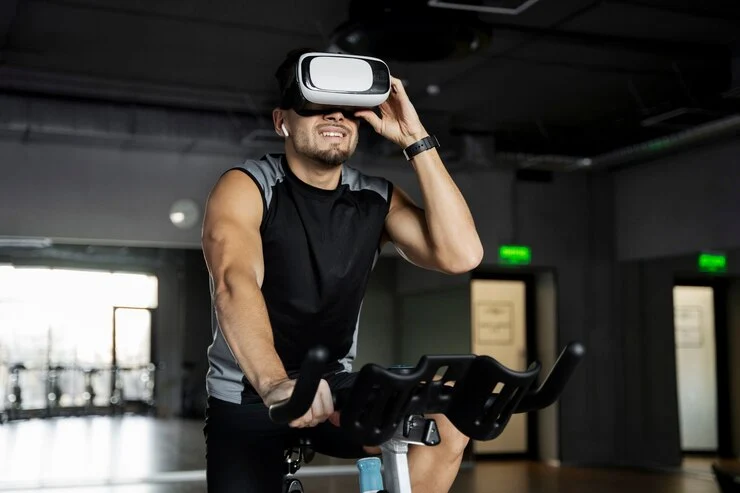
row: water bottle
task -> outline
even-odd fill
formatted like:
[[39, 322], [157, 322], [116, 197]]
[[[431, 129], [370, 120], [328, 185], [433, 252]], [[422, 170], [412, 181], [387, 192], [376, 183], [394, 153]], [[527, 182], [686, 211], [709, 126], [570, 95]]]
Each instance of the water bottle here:
[[376, 457], [361, 458], [357, 462], [357, 466], [359, 470], [359, 475], [360, 489], [361, 493], [376, 493], [383, 490], [383, 481], [381, 471], [381, 460]]

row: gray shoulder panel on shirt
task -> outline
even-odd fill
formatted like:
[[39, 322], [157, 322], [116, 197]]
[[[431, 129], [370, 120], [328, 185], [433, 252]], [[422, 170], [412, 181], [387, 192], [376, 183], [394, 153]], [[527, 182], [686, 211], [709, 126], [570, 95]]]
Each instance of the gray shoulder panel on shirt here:
[[248, 173], [257, 183], [260, 187], [263, 194], [266, 206], [269, 207], [272, 197], [272, 189], [275, 185], [283, 180], [285, 175], [281, 162], [280, 155], [267, 154], [262, 159], [256, 160], [247, 160], [243, 163], [235, 167]]
[[389, 201], [389, 194], [391, 189], [390, 182], [386, 179], [381, 177], [366, 175], [356, 169], [344, 164], [344, 172], [342, 176], [342, 184], [348, 185], [351, 191], [370, 190], [379, 194], [384, 200]]

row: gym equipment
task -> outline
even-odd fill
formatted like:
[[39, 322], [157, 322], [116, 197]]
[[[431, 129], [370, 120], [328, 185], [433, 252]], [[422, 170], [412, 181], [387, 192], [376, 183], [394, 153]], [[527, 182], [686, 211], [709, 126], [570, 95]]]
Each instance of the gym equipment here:
[[86, 414], [90, 413], [90, 412], [94, 406], [96, 395], [95, 389], [93, 383], [93, 379], [99, 370], [95, 368], [88, 368], [83, 370], [84, 380], [84, 391], [82, 395], [83, 405]]
[[[424, 417], [430, 413], [443, 413], [458, 430], [474, 440], [493, 440], [502, 433], [514, 413], [524, 413], [544, 409], [555, 402], [586, 352], [581, 343], [573, 342], [565, 347], [545, 381], [535, 390], [530, 389], [541, 372], [540, 362], [533, 362], [525, 371], [516, 371], [506, 367], [493, 358], [479, 355], [423, 355], [415, 367], [393, 367], [387, 369], [371, 363], [362, 367], [352, 388], [334, 393], [335, 409], [341, 410], [340, 427], [366, 446], [381, 446], [385, 491], [392, 493], [411, 493], [407, 454], [409, 445], [435, 446], [441, 443], [435, 420]], [[302, 364], [291, 399], [271, 406], [269, 410], [270, 419], [278, 423], [287, 423], [303, 415], [310, 407], [323, 374], [329, 351], [320, 346], [308, 352]], [[294, 476], [302, 462], [308, 463], [313, 456], [309, 441], [302, 437], [297, 444], [286, 452], [287, 473], [284, 482], [283, 493], [304, 493], [300, 481]]]
[[12, 420], [17, 418], [23, 406], [23, 395], [21, 383], [21, 372], [26, 371], [26, 366], [21, 363], [16, 363], [10, 367], [10, 390], [7, 396], [8, 406], [3, 416], [4, 421]]
[[60, 402], [63, 392], [60, 382], [60, 374], [67, 369], [59, 365], [47, 368], [46, 375], [46, 412], [48, 417], [54, 416], [57, 412], [61, 405]]

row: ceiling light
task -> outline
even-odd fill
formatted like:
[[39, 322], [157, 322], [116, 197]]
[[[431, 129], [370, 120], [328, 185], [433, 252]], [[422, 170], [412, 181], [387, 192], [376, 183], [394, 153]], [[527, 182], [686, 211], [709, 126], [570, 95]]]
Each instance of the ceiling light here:
[[190, 199], [182, 199], [173, 203], [170, 210], [169, 217], [173, 225], [181, 229], [188, 229], [194, 226], [198, 221], [200, 217], [200, 210], [196, 202]]
[[0, 236], [0, 247], [36, 248], [45, 248], [52, 245], [52, 241], [50, 238], [42, 237], [20, 237]]

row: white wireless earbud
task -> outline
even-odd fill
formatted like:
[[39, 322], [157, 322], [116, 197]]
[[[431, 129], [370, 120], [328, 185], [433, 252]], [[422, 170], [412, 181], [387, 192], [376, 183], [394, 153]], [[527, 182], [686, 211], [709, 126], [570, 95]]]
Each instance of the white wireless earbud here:
[[289, 136], [289, 133], [284, 123], [283, 122], [281, 126], [284, 136], [287, 137]]

